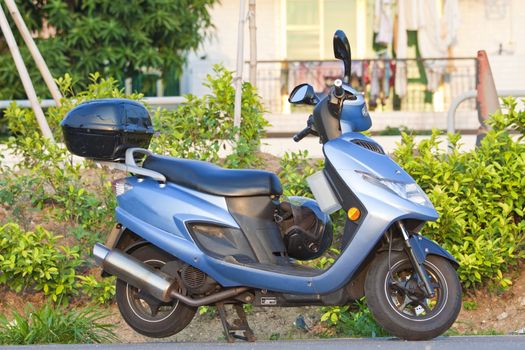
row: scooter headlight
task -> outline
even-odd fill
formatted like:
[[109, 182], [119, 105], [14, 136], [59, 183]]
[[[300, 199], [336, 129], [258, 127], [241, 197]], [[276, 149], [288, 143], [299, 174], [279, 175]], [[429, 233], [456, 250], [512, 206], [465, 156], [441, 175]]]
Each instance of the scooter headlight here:
[[361, 174], [365, 180], [369, 182], [387, 189], [396, 194], [402, 198], [406, 199], [416, 204], [424, 206], [429, 208], [433, 208], [433, 206], [427, 195], [425, 193], [420, 186], [415, 183], [406, 183], [378, 177], [366, 172], [356, 171]]

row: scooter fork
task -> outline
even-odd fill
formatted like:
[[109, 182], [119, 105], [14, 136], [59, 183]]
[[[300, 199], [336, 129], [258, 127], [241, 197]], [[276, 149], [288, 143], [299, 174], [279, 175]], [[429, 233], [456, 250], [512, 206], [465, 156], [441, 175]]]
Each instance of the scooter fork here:
[[412, 244], [410, 240], [417, 239], [416, 237], [411, 238], [406, 229], [402, 221], [398, 221], [397, 225], [403, 236], [405, 244], [406, 251], [413, 266], [417, 273], [420, 280], [423, 284], [424, 289], [426, 297], [431, 298], [435, 296], [435, 292], [433, 287], [430, 282], [428, 275], [425, 268], [423, 264], [426, 257], [424, 253], [420, 251], [419, 244]]

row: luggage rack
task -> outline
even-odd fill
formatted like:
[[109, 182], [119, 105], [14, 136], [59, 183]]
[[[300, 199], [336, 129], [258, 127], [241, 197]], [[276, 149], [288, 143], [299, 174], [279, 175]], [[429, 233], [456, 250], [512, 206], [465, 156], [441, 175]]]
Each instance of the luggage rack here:
[[153, 155], [153, 152], [143, 148], [130, 148], [126, 150], [125, 157], [125, 163], [121, 163], [105, 161], [98, 161], [97, 163], [112, 169], [120, 170], [138, 175], [141, 175], [153, 178], [153, 179], [162, 183], [166, 183], [166, 179], [164, 175], [158, 172], [152, 170], [146, 169], [136, 164], [134, 154], [137, 153], [143, 154], [148, 156]]

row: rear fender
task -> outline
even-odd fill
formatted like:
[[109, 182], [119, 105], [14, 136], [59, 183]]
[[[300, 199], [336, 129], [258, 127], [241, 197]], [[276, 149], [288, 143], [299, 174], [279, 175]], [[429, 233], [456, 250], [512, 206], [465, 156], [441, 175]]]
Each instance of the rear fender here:
[[[142, 246], [146, 245], [151, 243], [146, 241], [136, 234], [122, 225], [118, 223], [108, 235], [105, 244], [109, 249], [117, 249], [125, 253], [130, 254], [136, 249]], [[107, 277], [111, 276], [107, 272], [103, 270], [101, 276], [103, 277]]]
[[128, 254], [139, 247], [150, 243], [139, 236], [133, 232], [122, 225], [118, 223], [113, 230], [108, 236], [106, 242], [106, 247], [113, 249], [118, 249]]

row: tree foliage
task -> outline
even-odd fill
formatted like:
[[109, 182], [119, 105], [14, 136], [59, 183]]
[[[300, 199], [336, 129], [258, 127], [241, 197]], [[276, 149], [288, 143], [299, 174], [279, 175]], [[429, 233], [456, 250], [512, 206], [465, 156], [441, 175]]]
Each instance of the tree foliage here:
[[[54, 76], [61, 76], [68, 72], [83, 86], [87, 86], [89, 73], [97, 71], [104, 76], [111, 76], [121, 81], [142, 71], [153, 70], [166, 74], [176, 74], [180, 73], [187, 52], [198, 47], [206, 35], [211, 23], [208, 11], [216, 0], [65, 0], [17, 0], [20, 11], [30, 29], [39, 35], [36, 41], [46, 62]], [[0, 98], [19, 98], [25, 95], [13, 61], [3, 37], [0, 37]], [[17, 37], [21, 50], [40, 97], [48, 96], [45, 86], [21, 38]], [[14, 30], [14, 34], [18, 36], [18, 31]]]
[[242, 94], [241, 109], [242, 121], [240, 128], [234, 127], [234, 107], [235, 91], [233, 83], [233, 72], [219, 65], [215, 65], [213, 75], [207, 75], [206, 80], [203, 85], [210, 89], [210, 93], [200, 97], [189, 94], [185, 96], [187, 101], [174, 110], [170, 111], [163, 109], [157, 110], [153, 117], [155, 129], [160, 131], [160, 135], [153, 139], [150, 147], [154, 152], [184, 158], [197, 159], [214, 162], [218, 162], [220, 157], [220, 151], [230, 148], [232, 152], [224, 158], [224, 165], [231, 168], [253, 167], [260, 163], [256, 152], [265, 133], [263, 128], [269, 124], [264, 118], [264, 108], [255, 88], [248, 82], [242, 83]]

